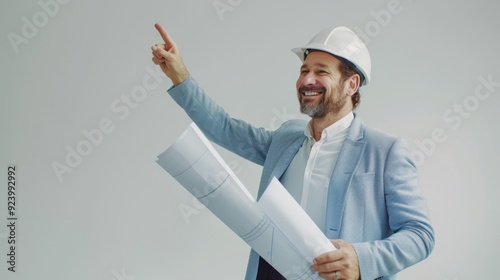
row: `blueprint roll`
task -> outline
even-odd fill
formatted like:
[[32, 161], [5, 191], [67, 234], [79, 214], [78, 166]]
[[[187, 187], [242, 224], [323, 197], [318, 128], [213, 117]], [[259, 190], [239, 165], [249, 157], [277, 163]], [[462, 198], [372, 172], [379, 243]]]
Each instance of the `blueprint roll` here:
[[[261, 200], [258, 204], [248, 191], [216, 151], [208, 140], [195, 124], [191, 124], [173, 145], [158, 156], [157, 163], [244, 241], [279, 272], [288, 279], [321, 279], [310, 268], [313, 257], [318, 252], [318, 245], [321, 252], [334, 249], [330, 242], [320, 231], [314, 232], [307, 231], [298, 237], [299, 228], [313, 223], [310, 219], [296, 203], [283, 205], [278, 202], [288, 195], [286, 202], [293, 199], [276, 179], [269, 187], [269, 191], [278, 188], [278, 192], [265, 191]], [[303, 217], [309, 221], [297, 221], [296, 217]], [[299, 207], [291, 212], [282, 209], [292, 210], [288, 206]], [[298, 224], [290, 225], [293, 220]], [[278, 196], [282, 199], [268, 196]], [[293, 215], [287, 217], [287, 213]], [[311, 240], [315, 242], [307, 244]], [[276, 213], [265, 213], [271, 211]]]

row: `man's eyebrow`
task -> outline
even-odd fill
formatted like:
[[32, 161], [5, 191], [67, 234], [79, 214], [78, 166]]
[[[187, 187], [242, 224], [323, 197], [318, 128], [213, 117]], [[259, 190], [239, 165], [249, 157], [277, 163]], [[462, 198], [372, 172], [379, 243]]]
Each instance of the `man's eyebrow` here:
[[[312, 65], [322, 68], [328, 68], [330, 67], [326, 64], [319, 62], [317, 62]], [[301, 67], [301, 69], [305, 68], [309, 68], [310, 66], [308, 64], [304, 63]]]

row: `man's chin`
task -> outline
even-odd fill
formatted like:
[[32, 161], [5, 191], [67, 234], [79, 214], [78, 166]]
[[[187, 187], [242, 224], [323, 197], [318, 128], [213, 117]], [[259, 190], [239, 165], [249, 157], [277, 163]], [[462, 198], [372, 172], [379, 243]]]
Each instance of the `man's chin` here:
[[324, 110], [320, 109], [322, 108], [314, 107], [303, 107], [301, 106], [300, 110], [303, 114], [307, 115], [312, 118], [320, 118], [324, 117]]

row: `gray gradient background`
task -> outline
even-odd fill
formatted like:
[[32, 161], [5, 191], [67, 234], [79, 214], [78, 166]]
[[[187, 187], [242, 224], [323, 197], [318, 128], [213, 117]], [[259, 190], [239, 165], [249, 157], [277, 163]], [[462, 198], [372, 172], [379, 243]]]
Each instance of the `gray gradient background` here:
[[[41, 8], [36, 1], [4, 1], [0, 3], [1, 66], [0, 139], [0, 279], [136, 279], [243, 279], [249, 248], [206, 209], [198, 209], [189, 194], [155, 163], [156, 156], [174, 142], [190, 121], [164, 92], [172, 84], [165, 78], [125, 117], [110, 108], [123, 93], [127, 95], [149, 75], [146, 67], [152, 68], [150, 45], [161, 41], [153, 26], [156, 21], [163, 24], [178, 43], [189, 70], [211, 96], [234, 116], [263, 127], [274, 128], [287, 118], [300, 116], [295, 95], [295, 83], [300, 62], [290, 49], [305, 43], [323, 27], [343, 25], [362, 30], [376, 22], [373, 14], [386, 9], [389, 1], [281, 1], [219, 0], [234, 6], [219, 17], [212, 0], [168, 1], [106, 1], [94, 2], [75, 0], [60, 6], [58, 12], [15, 52], [7, 36], [11, 32], [21, 35], [24, 17], [30, 20]], [[447, 140], [438, 144], [419, 163], [420, 181], [436, 231], [436, 248], [428, 259], [402, 272], [400, 279], [492, 279], [498, 274], [499, 198], [500, 133], [498, 129], [500, 86], [485, 100], [480, 100], [459, 125], [445, 120], [443, 114], [472, 97], [481, 76], [500, 82], [498, 20], [499, 3], [494, 1], [421, 1], [401, 0], [398, 14], [378, 30], [373, 29], [368, 45], [373, 59], [372, 83], [362, 90], [362, 104], [358, 111], [365, 123], [405, 138], [414, 151], [420, 150], [415, 141], [431, 137], [433, 130], [441, 128]], [[18, 166], [18, 273], [7, 272], [6, 170], [9, 163]], [[115, 127], [60, 183], [51, 165], [55, 160], [64, 164], [67, 145], [74, 148], [85, 139], [81, 131], [96, 129], [100, 121], [109, 118]], [[256, 194], [261, 168], [239, 157], [218, 149], [252, 193]], [[186, 221], [181, 214], [179, 207], [197, 209]]]

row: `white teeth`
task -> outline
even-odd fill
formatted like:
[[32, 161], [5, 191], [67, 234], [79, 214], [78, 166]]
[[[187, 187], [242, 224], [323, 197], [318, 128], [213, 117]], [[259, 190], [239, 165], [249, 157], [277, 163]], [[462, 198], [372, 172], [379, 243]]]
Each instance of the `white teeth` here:
[[304, 92], [304, 95], [307, 96], [315, 96], [321, 94], [318, 92]]

